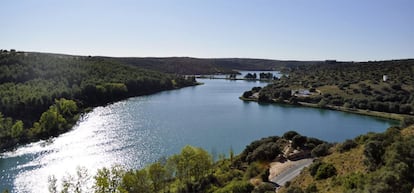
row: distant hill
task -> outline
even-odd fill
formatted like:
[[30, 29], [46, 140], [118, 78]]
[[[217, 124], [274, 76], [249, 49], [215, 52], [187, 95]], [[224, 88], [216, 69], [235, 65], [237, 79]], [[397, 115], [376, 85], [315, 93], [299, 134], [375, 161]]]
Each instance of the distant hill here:
[[101, 57], [105, 59], [139, 67], [147, 69], [159, 71], [167, 73], [186, 74], [200, 74], [235, 73], [235, 70], [280, 70], [291, 67], [308, 64], [312, 64], [321, 63], [318, 61], [283, 61], [279, 60], [257, 59], [229, 58], [217, 58], [207, 59], [184, 57], [153, 58], [125, 58]]

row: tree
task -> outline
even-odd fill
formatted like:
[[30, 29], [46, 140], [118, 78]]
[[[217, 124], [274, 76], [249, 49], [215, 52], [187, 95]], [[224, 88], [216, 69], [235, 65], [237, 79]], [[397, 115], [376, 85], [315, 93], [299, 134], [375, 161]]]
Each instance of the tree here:
[[292, 139], [292, 147], [295, 148], [299, 147], [303, 147], [303, 146], [307, 141], [307, 137], [305, 136], [299, 135], [295, 135]]
[[122, 167], [118, 166], [114, 166], [110, 169], [104, 168], [98, 170], [97, 174], [94, 177], [95, 181], [94, 186], [94, 192], [97, 193], [115, 193], [118, 189], [118, 188], [121, 184], [123, 178], [121, 178], [125, 175], [125, 171]]
[[80, 167], [79, 166], [76, 170], [76, 174], [75, 176], [68, 174], [62, 178], [62, 187], [61, 191], [58, 191], [56, 183], [57, 183], [57, 179], [53, 176], [49, 176], [48, 181], [48, 189], [50, 193], [58, 193], [56, 192], [65, 193], [77, 193], [88, 192], [92, 188], [88, 186], [88, 182], [90, 178], [89, 174], [86, 168]]
[[414, 124], [414, 118], [412, 117], [404, 117], [402, 121], [401, 122], [401, 127], [407, 127], [413, 124]]
[[382, 156], [384, 153], [384, 149], [380, 141], [369, 141], [365, 146], [364, 152], [365, 158], [364, 162], [368, 167], [371, 171], [372, 171], [378, 168], [383, 163]]
[[283, 138], [288, 140], [292, 140], [292, 138], [296, 136], [297, 135], [298, 135], [300, 134], [295, 131], [289, 131], [283, 134]]
[[15, 139], [16, 139], [20, 138], [23, 134], [24, 126], [23, 122], [19, 120], [20, 121], [18, 121], [12, 126], [11, 131], [11, 137]]
[[64, 117], [67, 118], [72, 118], [77, 112], [78, 114], [78, 108], [75, 101], [71, 100], [67, 100], [67, 99], [62, 98], [58, 100], [55, 100], [55, 104], [58, 112]]
[[303, 193], [303, 190], [299, 187], [295, 186], [291, 186], [293, 187], [289, 187], [286, 192], [289, 193]]
[[148, 173], [152, 183], [154, 192], [157, 192], [165, 187], [165, 181], [167, 180], [166, 169], [158, 162], [153, 164], [152, 164], [149, 166]]
[[50, 193], [58, 193], [57, 186], [57, 180], [55, 176], [49, 176], [48, 179], [48, 189]]
[[314, 157], [318, 157], [325, 156], [329, 154], [329, 151], [330, 145], [326, 143], [321, 143], [323, 144], [320, 144], [313, 149], [312, 148], [311, 155]]
[[132, 171], [133, 170], [126, 172], [122, 179], [122, 182], [120, 188], [121, 192], [136, 193], [152, 193], [152, 188], [151, 183], [149, 180], [148, 174], [146, 170], [140, 170]]
[[358, 144], [353, 140], [349, 140], [349, 139], [347, 140], [341, 144], [340, 144], [338, 148], [339, 152], [343, 153], [344, 152], [348, 151], [353, 148], [357, 147]]
[[48, 111], [44, 112], [40, 118], [39, 122], [40, 130], [41, 128], [39, 135], [42, 137], [53, 135], [63, 130], [66, 124], [67, 123], [65, 118], [59, 113], [57, 107], [55, 106], [51, 106]]
[[252, 91], [247, 91], [243, 93], [243, 98], [250, 98], [248, 97], [252, 96], [253, 92], [252, 94]]
[[319, 166], [315, 176], [315, 179], [319, 180], [320, 179], [325, 179], [333, 176], [337, 174], [336, 168], [331, 164], [325, 163], [324, 163]]

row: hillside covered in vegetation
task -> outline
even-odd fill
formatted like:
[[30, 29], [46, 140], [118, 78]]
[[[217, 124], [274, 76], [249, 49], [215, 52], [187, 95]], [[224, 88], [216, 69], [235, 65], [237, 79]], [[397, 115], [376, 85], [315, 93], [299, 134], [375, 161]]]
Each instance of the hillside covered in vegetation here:
[[[258, 92], [256, 100], [260, 102], [271, 102], [297, 104], [325, 108], [330, 108], [358, 113], [360, 109], [366, 112], [371, 111], [408, 115], [414, 115], [414, 60], [396, 60], [392, 61], [366, 62], [341, 62], [329, 61], [318, 64], [297, 66], [284, 71], [287, 75], [280, 78], [262, 89], [256, 88], [243, 94], [243, 98], [248, 99], [252, 99], [253, 94]], [[389, 118], [396, 118], [391, 116], [383, 116]]]
[[394, 127], [390, 128], [384, 133], [369, 133], [358, 137], [352, 140], [348, 140], [330, 149], [331, 154], [327, 156], [321, 157], [286, 186], [279, 191], [285, 193], [325, 193], [348, 192], [357, 193], [361, 192], [386, 193], [392, 192], [405, 193], [411, 193], [414, 189], [414, 125], [403, 129]]
[[87, 108], [102, 105], [129, 97], [153, 93], [159, 91], [194, 85], [196, 79], [152, 71], [99, 58], [53, 54], [18, 52], [14, 50], [0, 50], [0, 151], [16, 145], [53, 136], [68, 130], [77, 121], [79, 114]]

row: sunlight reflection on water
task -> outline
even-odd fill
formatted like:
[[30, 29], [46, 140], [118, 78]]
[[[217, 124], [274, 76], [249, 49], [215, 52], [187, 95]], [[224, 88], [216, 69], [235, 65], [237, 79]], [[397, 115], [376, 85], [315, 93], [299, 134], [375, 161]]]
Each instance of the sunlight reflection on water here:
[[[142, 167], [145, 161], [149, 159], [148, 151], [144, 151], [151, 148], [150, 132], [146, 130], [140, 132], [134, 136], [134, 143], [140, 144], [139, 142], [146, 138], [146, 142], [137, 146], [142, 146], [140, 151], [136, 151], [132, 142], [121, 138], [129, 138], [128, 134], [134, 125], [128, 122], [122, 120], [131, 118], [131, 116], [125, 113], [120, 117], [119, 111], [114, 112], [113, 108], [121, 109], [125, 102], [121, 102], [105, 107], [98, 107], [84, 117], [73, 130], [49, 141], [43, 141], [31, 144], [21, 148], [14, 152], [9, 152], [3, 155], [3, 158], [35, 155], [27, 163], [21, 164], [14, 168], [15, 171], [22, 171], [17, 174], [14, 182], [17, 192], [25, 192], [30, 189], [33, 192], [41, 192], [47, 189], [47, 184], [38, 182], [46, 182], [49, 176], [54, 175], [59, 179], [70, 171], [73, 176], [77, 167], [86, 167], [92, 173], [98, 169], [104, 167], [109, 167], [117, 164], [121, 164], [127, 167]], [[125, 128], [121, 131], [119, 128]]]

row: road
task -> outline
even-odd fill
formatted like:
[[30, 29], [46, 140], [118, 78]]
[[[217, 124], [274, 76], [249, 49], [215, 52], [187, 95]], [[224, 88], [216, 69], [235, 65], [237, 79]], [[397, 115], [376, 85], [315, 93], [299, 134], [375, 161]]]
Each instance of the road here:
[[287, 181], [291, 181], [292, 179], [298, 175], [299, 175], [303, 168], [304, 168], [310, 165], [313, 161], [314, 160], [310, 158], [308, 159], [304, 159], [296, 161], [295, 162], [293, 165], [278, 175], [271, 179], [269, 180], [271, 181], [278, 184], [282, 186], [284, 186]]

